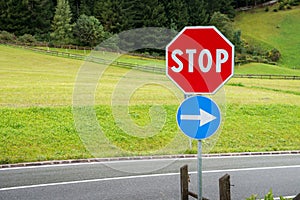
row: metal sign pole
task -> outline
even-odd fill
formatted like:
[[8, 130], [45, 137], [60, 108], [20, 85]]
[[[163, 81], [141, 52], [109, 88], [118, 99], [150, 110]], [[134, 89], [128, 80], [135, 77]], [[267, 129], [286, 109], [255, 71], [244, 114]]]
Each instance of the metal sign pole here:
[[[202, 191], [202, 187], [203, 183], [202, 178], [202, 140], [207, 138], [214, 134], [218, 129], [220, 125], [221, 119], [221, 115], [220, 110], [216, 103], [210, 99], [203, 96], [198, 95], [186, 99], [182, 102], [177, 111], [176, 117], [177, 123], [183, 133], [192, 138], [197, 139], [198, 143], [197, 148], [198, 152], [197, 153], [197, 169], [198, 175], [197, 179], [198, 185], [198, 200], [203, 200]], [[206, 128], [209, 126], [209, 129]]]
[[198, 200], [202, 200], [202, 141], [200, 140], [198, 140], [198, 148], [197, 159], [198, 163], [197, 167], [198, 171]]

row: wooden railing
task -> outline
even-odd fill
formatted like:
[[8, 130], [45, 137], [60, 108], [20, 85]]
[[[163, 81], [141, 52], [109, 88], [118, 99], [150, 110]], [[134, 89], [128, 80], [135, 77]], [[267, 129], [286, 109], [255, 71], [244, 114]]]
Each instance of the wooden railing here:
[[292, 75], [283, 75], [261, 74], [235, 74], [234, 77], [237, 78], [246, 78], [263, 79], [276, 79], [293, 80], [300, 80], [300, 76]]
[[[157, 73], [161, 74], [165, 74], [165, 68], [151, 66], [147, 66], [130, 63], [117, 61], [113, 60], [109, 60], [101, 58], [91, 56], [87, 56], [79, 54], [75, 54], [71, 53], [56, 51], [43, 49], [30, 46], [22, 46], [14, 45], [19, 47], [28, 49], [33, 51], [42, 53], [50, 55], [68, 58], [80, 60], [83, 60], [96, 63], [103, 64], [112, 65], [127, 68], [134, 69], [142, 71]], [[300, 76], [292, 75], [285, 75], [265, 74], [235, 74], [234, 76], [235, 78], [262, 79], [274, 79], [293, 80], [300, 80]], [[8, 45], [12, 45], [14, 44], [10, 44]]]

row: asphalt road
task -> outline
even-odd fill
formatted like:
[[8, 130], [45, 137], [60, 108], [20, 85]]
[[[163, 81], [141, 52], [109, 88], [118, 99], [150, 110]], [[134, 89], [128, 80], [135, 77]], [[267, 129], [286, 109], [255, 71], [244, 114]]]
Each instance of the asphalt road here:
[[[191, 177], [190, 190], [197, 193], [197, 186], [196, 159], [162, 159], [159, 160], [119, 161], [100, 163], [88, 163], [61, 165], [0, 169], [0, 199], [6, 200], [21, 199], [41, 199], [45, 200], [49, 199], [77, 199], [124, 200], [147, 199], [151, 200], [164, 199], [162, 200], [180, 199], [179, 176], [179, 168], [185, 164], [188, 164]], [[203, 158], [203, 192], [204, 196], [212, 200], [218, 199], [218, 179], [222, 176], [227, 173], [231, 176], [231, 184], [233, 184], [231, 191], [232, 200], [241, 200], [255, 194], [262, 198], [271, 188], [275, 196], [294, 196], [300, 192], [300, 155], [274, 155], [272, 156], [251, 156], [227, 157]]]

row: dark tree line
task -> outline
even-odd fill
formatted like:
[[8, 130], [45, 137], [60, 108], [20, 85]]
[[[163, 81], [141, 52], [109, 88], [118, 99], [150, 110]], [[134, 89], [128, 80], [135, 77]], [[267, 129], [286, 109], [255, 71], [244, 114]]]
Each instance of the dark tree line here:
[[[170, 39], [164, 37], [175, 33], [186, 26], [215, 25], [229, 40], [235, 44], [236, 56], [242, 62], [256, 58], [274, 61], [269, 55], [275, 55], [272, 51], [260, 49], [244, 42], [241, 38], [241, 31], [235, 30], [232, 23], [235, 16], [236, 8], [247, 6], [255, 6], [267, 2], [267, 0], [5, 0], [0, 0], [0, 41], [13, 41], [17, 40], [24, 43], [33, 43], [37, 41], [45, 42], [49, 45], [53, 44], [58, 45], [70, 44], [86, 46], [94, 46], [108, 38], [113, 34], [137, 28], [152, 27], [162, 27], [168, 29], [156, 30], [158, 33], [149, 34], [139, 33], [124, 32], [118, 36], [127, 38], [123, 40], [116, 38], [109, 46], [118, 48], [131, 49], [142, 42], [146, 44], [147, 48], [140, 51], [163, 54], [160, 50], [154, 50], [151, 44], [164, 47], [163, 43]], [[294, 0], [279, 0], [279, 4], [283, 1], [290, 2]], [[165, 30], [170, 30], [170, 33], [164, 33]], [[152, 38], [160, 34], [159, 38]], [[118, 41], [124, 41], [119, 44]]]
[[30, 34], [34, 35], [43, 34], [49, 32], [53, 18], [56, 2], [49, 0], [7, 0], [5, 1], [0, 1], [0, 30], [4, 30], [13, 33], [17, 35]]
[[[235, 7], [261, 3], [265, 1], [253, 0], [69, 0], [69, 3], [72, 15], [72, 22], [75, 23], [80, 16], [84, 14], [88, 16], [93, 16], [100, 21], [106, 32], [116, 33], [134, 28], [147, 27], [151, 26], [172, 28], [178, 30], [188, 25], [207, 25], [214, 12], [218, 12], [229, 15], [230, 19], [234, 17]], [[51, 30], [51, 25], [57, 4], [57, 0], [7, 0], [0, 2], [0, 30], [4, 30], [13, 33], [18, 36], [26, 34], [46, 36]]]

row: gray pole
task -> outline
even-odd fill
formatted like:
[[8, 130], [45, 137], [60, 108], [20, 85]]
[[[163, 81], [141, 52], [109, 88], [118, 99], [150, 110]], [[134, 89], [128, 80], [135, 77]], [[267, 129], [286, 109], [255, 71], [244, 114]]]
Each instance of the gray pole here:
[[198, 140], [198, 149], [197, 158], [198, 164], [197, 169], [198, 167], [198, 200], [202, 200], [202, 141], [200, 140]]

